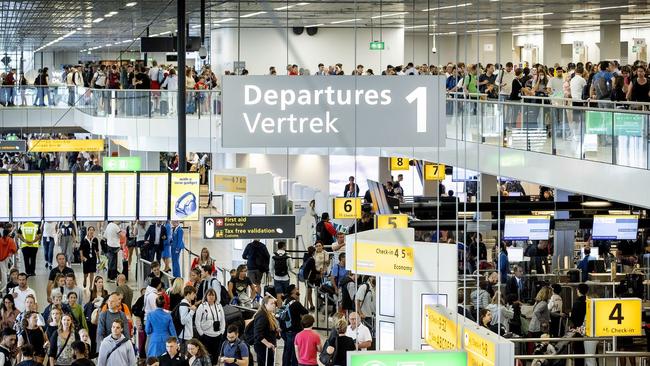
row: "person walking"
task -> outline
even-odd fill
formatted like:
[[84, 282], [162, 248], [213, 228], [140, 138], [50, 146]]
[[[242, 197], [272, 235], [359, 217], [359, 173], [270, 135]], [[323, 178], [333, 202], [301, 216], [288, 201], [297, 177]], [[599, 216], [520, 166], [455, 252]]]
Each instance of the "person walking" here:
[[119, 226], [119, 221], [114, 221], [109, 223], [106, 227], [104, 231], [104, 236], [107, 242], [107, 252], [106, 254], [108, 258], [108, 281], [110, 282], [115, 281], [118, 273], [117, 267], [118, 255], [119, 251], [121, 247], [120, 244], [120, 236], [122, 232]]
[[73, 358], [74, 352], [72, 348], [72, 345], [77, 339], [75, 332], [72, 315], [68, 314], [64, 314], [57, 331], [52, 336], [50, 340], [49, 359], [49, 364], [56, 366], [66, 366], [71, 365], [74, 360]]
[[156, 309], [146, 314], [145, 325], [145, 330], [148, 339], [147, 354], [148, 357], [154, 357], [159, 356], [164, 353], [166, 341], [170, 337], [176, 337], [176, 331], [170, 314], [166, 312], [163, 308], [165, 301], [163, 296], [159, 295], [156, 300]]
[[262, 280], [262, 275], [269, 271], [270, 255], [265, 244], [264, 244], [258, 240], [254, 240], [247, 245], [242, 255], [243, 259], [247, 260], [248, 277], [255, 286], [257, 286], [258, 290]]
[[217, 295], [215, 290], [210, 288], [206, 291], [205, 299], [196, 310], [195, 320], [196, 330], [201, 341], [206, 346], [212, 360], [218, 360], [219, 354], [223, 340], [223, 334], [225, 333], [226, 321], [224, 311], [222, 306], [217, 300]]
[[184, 238], [184, 233], [183, 229], [180, 225], [179, 221], [172, 221], [172, 230], [171, 243], [170, 245], [171, 249], [172, 271], [174, 277], [181, 277], [180, 259], [182, 251], [185, 249]]
[[86, 231], [86, 237], [82, 239], [80, 246], [80, 258], [82, 262], [83, 272], [83, 287], [85, 288], [87, 284], [94, 284], [94, 277], [97, 270], [97, 259], [99, 256], [99, 241], [97, 237], [95, 237], [95, 229], [93, 226], [89, 226]]
[[4, 288], [6, 284], [9, 273], [9, 261], [12, 256], [17, 253], [17, 247], [14, 239], [10, 236], [11, 232], [11, 224], [7, 223], [0, 237], [0, 288]]
[[57, 235], [59, 239], [59, 244], [60, 252], [65, 254], [67, 263], [70, 264], [73, 262], [73, 246], [77, 239], [76, 227], [73, 222], [66, 221], [60, 223], [57, 228]]
[[124, 335], [124, 329], [126, 325], [119, 318], [112, 321], [111, 330], [111, 334], [103, 339], [100, 345], [98, 361], [98, 366], [117, 365], [136, 365], [137, 363], [133, 346]]

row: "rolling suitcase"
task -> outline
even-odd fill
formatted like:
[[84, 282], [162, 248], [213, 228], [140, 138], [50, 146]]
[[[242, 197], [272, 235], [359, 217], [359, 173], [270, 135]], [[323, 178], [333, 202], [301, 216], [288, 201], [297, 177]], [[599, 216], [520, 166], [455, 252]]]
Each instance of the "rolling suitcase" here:
[[169, 108], [168, 101], [164, 100], [161, 100], [160, 103], [160, 114], [163, 115], [168, 115], [169, 111]]

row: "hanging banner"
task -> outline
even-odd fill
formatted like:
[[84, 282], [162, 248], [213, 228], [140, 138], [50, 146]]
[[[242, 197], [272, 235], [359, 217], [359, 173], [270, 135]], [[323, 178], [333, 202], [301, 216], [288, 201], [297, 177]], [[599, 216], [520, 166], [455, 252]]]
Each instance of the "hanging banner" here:
[[200, 175], [197, 173], [173, 173], [171, 176], [170, 203], [170, 216], [171, 220], [195, 221], [199, 220]]

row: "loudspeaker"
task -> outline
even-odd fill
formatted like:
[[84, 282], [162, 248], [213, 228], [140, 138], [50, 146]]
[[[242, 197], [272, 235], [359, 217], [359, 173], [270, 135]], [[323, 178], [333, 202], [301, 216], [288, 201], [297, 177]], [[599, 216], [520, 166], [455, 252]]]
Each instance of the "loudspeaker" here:
[[293, 27], [293, 33], [296, 35], [301, 35], [304, 31], [304, 27]]
[[318, 28], [316, 27], [308, 27], [310, 28], [306, 28], [307, 33], [309, 36], [313, 36], [317, 34], [318, 30]]

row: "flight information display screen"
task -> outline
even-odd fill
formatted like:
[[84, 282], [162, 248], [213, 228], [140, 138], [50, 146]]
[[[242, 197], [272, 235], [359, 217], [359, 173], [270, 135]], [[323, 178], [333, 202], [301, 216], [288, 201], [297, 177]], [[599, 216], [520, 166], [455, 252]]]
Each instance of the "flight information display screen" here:
[[637, 238], [638, 222], [638, 216], [634, 215], [594, 215], [593, 224], [592, 238], [596, 240], [634, 240]]
[[44, 175], [44, 192], [43, 196], [44, 204], [44, 221], [72, 221], [74, 212], [73, 187], [74, 177], [72, 173], [48, 173]]
[[504, 235], [504, 240], [548, 240], [550, 228], [550, 216], [506, 216], [505, 222]]
[[34, 221], [40, 221], [42, 217], [41, 202], [41, 173], [27, 173], [23, 174], [12, 174], [12, 211], [13, 221], [21, 222]]

